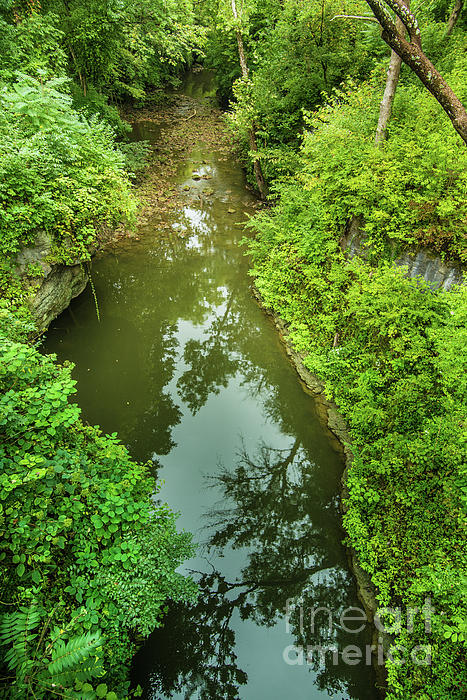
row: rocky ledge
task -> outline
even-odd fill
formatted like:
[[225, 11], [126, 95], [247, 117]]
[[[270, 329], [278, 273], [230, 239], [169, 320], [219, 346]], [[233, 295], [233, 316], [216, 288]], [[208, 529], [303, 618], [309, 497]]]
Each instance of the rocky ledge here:
[[39, 331], [45, 330], [53, 319], [68, 307], [72, 299], [80, 294], [86, 286], [88, 280], [88, 276], [84, 265], [77, 260], [68, 265], [50, 262], [53, 258], [53, 244], [49, 235], [45, 233], [40, 233], [33, 244], [22, 249], [16, 259], [16, 266], [15, 271], [31, 291], [29, 302], [34, 321]]
[[[465, 271], [459, 264], [445, 261], [427, 248], [419, 247], [413, 250], [397, 251], [396, 246], [388, 242], [391, 252], [391, 256], [394, 264], [406, 268], [407, 275], [412, 278], [421, 277], [434, 289], [448, 290], [453, 286], [465, 283], [466, 275]], [[363, 229], [363, 218], [353, 217], [348, 224], [340, 242], [342, 250], [346, 252], [349, 257], [356, 255], [367, 258], [371, 250], [367, 244], [367, 237]]]

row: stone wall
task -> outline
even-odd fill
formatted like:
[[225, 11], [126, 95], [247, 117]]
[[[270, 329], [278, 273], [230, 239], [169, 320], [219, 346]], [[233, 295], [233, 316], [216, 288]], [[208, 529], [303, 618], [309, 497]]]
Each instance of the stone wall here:
[[[454, 285], [465, 283], [465, 272], [457, 264], [444, 262], [440, 257], [435, 255], [428, 248], [418, 248], [413, 251], [406, 251], [399, 254], [394, 253], [394, 264], [407, 267], [407, 274], [411, 277], [422, 277], [433, 287], [448, 290]], [[366, 244], [367, 239], [366, 235], [362, 230], [362, 219], [353, 216], [341, 240], [341, 248], [351, 256], [358, 255], [365, 257], [369, 254], [369, 248]]]

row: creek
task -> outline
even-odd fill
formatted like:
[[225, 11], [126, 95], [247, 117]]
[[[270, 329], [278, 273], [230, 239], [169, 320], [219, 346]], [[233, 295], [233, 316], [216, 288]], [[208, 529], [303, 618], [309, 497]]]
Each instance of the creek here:
[[[133, 660], [133, 682], [142, 684], [147, 698], [240, 698], [244, 700], [311, 700], [326, 698], [371, 700], [377, 697], [373, 669], [364, 656], [372, 634], [369, 625], [340, 621], [340, 614], [347, 608], [360, 605], [344, 547], [339, 510], [339, 488], [343, 465], [341, 449], [320, 418], [313, 397], [306, 393], [288, 359], [274, 325], [253, 299], [247, 261], [239, 242], [245, 234], [242, 224], [258, 205], [247, 188], [242, 169], [231, 154], [202, 141], [177, 153], [172, 182], [180, 203], [166, 211], [152, 210], [139, 225], [137, 238], [123, 239], [96, 256], [91, 269], [100, 317], [98, 321], [92, 290], [88, 287], [50, 327], [43, 348], [75, 363], [76, 395], [86, 421], [118, 434], [136, 460], [149, 460], [163, 484], [157, 497], [180, 513], [178, 526], [193, 533], [198, 555], [183, 567], [199, 580], [200, 594], [197, 604], [170, 606], [163, 627], [154, 631]], [[215, 108], [212, 79], [207, 73], [190, 74], [177, 93], [179, 106], [188, 103], [173, 118], [195, 121]], [[133, 126], [133, 140], [145, 139], [157, 145], [170, 132], [171, 124], [141, 119]], [[317, 648], [308, 664], [291, 646], [323, 648], [324, 665]], [[356, 662], [344, 654], [349, 644], [363, 651], [363, 658]], [[360, 633], [345, 630], [362, 627]]]

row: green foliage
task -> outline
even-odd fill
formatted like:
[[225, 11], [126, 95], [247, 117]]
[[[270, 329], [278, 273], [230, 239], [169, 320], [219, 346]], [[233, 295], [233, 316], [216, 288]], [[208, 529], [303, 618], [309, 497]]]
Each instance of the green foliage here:
[[[252, 181], [252, 160], [259, 155], [264, 176], [268, 182], [294, 172], [298, 162], [294, 157], [307, 124], [307, 111], [316, 109], [344, 84], [343, 94], [336, 93], [338, 103], [363, 80], [374, 74], [369, 92], [372, 98], [357, 115], [355, 99], [350, 111], [354, 121], [345, 125], [338, 138], [342, 140], [357, 133], [361, 139], [374, 132], [387, 69], [388, 47], [381, 39], [378, 24], [355, 21], [352, 16], [368, 16], [368, 5], [360, 0], [343, 3], [339, 0], [315, 0], [260, 3], [249, 0], [241, 4], [239, 23], [245, 45], [249, 69], [249, 80], [241, 79], [232, 12], [225, 8], [231, 3], [218, 2], [217, 18], [212, 26], [207, 47], [207, 63], [216, 68], [222, 99], [231, 101], [230, 124], [238, 139], [242, 156]], [[416, 11], [421, 23], [425, 51], [462, 100], [465, 96], [465, 32], [457, 30], [447, 41], [445, 20], [449, 7], [431, 4]], [[442, 147], [444, 134], [448, 134], [448, 150], [452, 154], [452, 142], [456, 137], [448, 133], [452, 126], [429, 94], [419, 97], [424, 90], [414, 73], [404, 65], [402, 72], [405, 88], [405, 103], [400, 93], [397, 99], [403, 114], [395, 118], [412, 124], [417, 138], [424, 138], [418, 126], [420, 101], [422, 105], [424, 129], [430, 138], [426, 145], [427, 152], [433, 147], [442, 164], [435, 163], [433, 168], [444, 167], [446, 158]], [[438, 214], [449, 217], [447, 209], [439, 212], [436, 203], [420, 211], [415, 197], [410, 225], [419, 216], [422, 224], [411, 228], [425, 231], [425, 243], [438, 242], [438, 249], [445, 252], [451, 247], [437, 221]], [[402, 165], [409, 158], [413, 164], [425, 161], [417, 151], [411, 153], [411, 140], [405, 131], [398, 153], [392, 154]], [[432, 174], [423, 172], [415, 183], [402, 179], [400, 189], [418, 190]], [[249, 134], [251, 127], [255, 131], [258, 150], [254, 155], [249, 152]], [[436, 124], [441, 123], [441, 130], [430, 130], [432, 115]], [[360, 157], [367, 157], [360, 143], [356, 142]], [[215, 15], [212, 1], [203, 3]], [[414, 92], [417, 98], [414, 105], [410, 105]], [[428, 157], [426, 168], [434, 163]], [[350, 157], [347, 164], [354, 166]]]
[[18, 81], [0, 93], [2, 112], [0, 119], [0, 254], [1, 266], [0, 285], [5, 293], [12, 291], [14, 259], [21, 247], [34, 241], [39, 232], [45, 232], [55, 244], [55, 261], [85, 260], [89, 258], [88, 247], [96, 241], [99, 225], [113, 225], [122, 220], [131, 221], [134, 215], [135, 203], [125, 169], [124, 157], [116, 148], [111, 129], [94, 117], [88, 121], [72, 109], [70, 97], [61, 91], [65, 79], [53, 79], [42, 84], [33, 78], [20, 75]]
[[150, 150], [150, 144], [146, 141], [134, 141], [136, 142], [124, 143], [119, 144], [119, 150], [123, 155], [125, 162], [125, 166], [126, 170], [130, 176], [134, 176], [147, 167], [147, 161]]
[[[158, 88], [175, 77], [181, 66], [190, 64], [192, 49], [202, 50], [205, 31], [194, 26], [190, 1], [121, 3], [98, 0], [89, 3], [49, 1], [40, 5], [32, 0], [21, 2], [4, 0], [0, 5], [0, 286], [2, 294], [12, 299], [23, 300], [26, 292], [15, 272], [15, 258], [20, 249], [44, 233], [52, 240], [53, 248], [49, 262], [77, 263], [88, 260], [90, 247], [96, 245], [99, 229], [122, 222], [132, 224], [136, 206], [129, 180], [144, 164], [144, 147], [123, 144], [121, 152], [115, 145], [114, 135], [124, 136], [130, 130], [114, 106], [109, 105], [102, 91], [116, 99], [144, 100], [147, 89]], [[78, 82], [73, 84], [66, 75], [67, 68]]]
[[281, 11], [281, 2], [277, 0], [269, 0], [265, 2], [259, 2], [252, 0], [237, 2], [238, 21], [234, 20], [230, 0], [204, 0], [197, 9], [199, 22], [206, 24], [209, 29], [207, 40], [205, 64], [215, 70], [218, 88], [218, 93], [223, 104], [227, 104], [233, 95], [232, 88], [234, 83], [241, 74], [239, 62], [236, 30], [238, 25], [241, 32], [245, 46], [249, 68], [255, 70], [257, 63], [257, 48], [259, 43], [266, 40], [270, 34]]
[[[375, 81], [357, 87], [352, 83], [347, 89], [337, 92], [332, 101], [307, 118], [310, 131], [304, 137], [304, 166], [301, 178], [312, 199], [319, 199], [331, 231], [337, 236], [352, 215], [363, 218], [370, 254], [395, 256], [400, 249], [414, 244], [427, 246], [447, 257], [467, 260], [466, 235], [466, 189], [467, 156], [460, 144], [460, 140], [439, 106], [425, 89], [400, 86], [396, 95], [389, 139], [382, 148], [375, 148], [373, 142], [378, 110], [379, 93], [375, 89]], [[459, 67], [450, 74], [450, 84], [460, 88]]]
[[85, 116], [88, 120], [96, 115], [102, 120], [110, 126], [118, 138], [123, 140], [119, 144], [119, 146], [126, 145], [124, 139], [131, 130], [130, 124], [121, 117], [119, 111], [115, 105], [109, 104], [107, 97], [103, 94], [99, 92], [92, 86], [88, 86], [85, 94], [80, 85], [72, 81], [71, 86], [71, 94], [73, 101], [73, 107], [81, 114]]
[[[175, 571], [192, 550], [188, 534], [176, 532], [174, 513], [151, 500], [157, 488], [146, 466], [134, 463], [118, 440], [80, 422], [79, 408], [68, 400], [74, 389], [70, 366], [61, 367], [25, 342], [33, 327], [24, 303], [27, 293], [14, 268], [18, 252], [44, 232], [53, 244], [49, 262], [77, 263], [87, 261], [101, 225], [133, 220], [135, 205], [128, 178], [144, 165], [145, 146], [114, 143], [127, 130], [115, 107], [106, 101], [144, 103], [207, 49], [207, 64], [217, 69], [222, 98], [235, 100], [229, 117], [246, 164], [252, 166], [248, 133], [255, 130], [262, 166], [272, 187], [277, 206], [255, 218], [256, 239], [250, 242], [256, 283], [266, 303], [287, 321], [291, 338], [310, 370], [320, 376], [351, 427], [354, 458], [349, 474], [345, 521], [350, 543], [378, 588], [381, 605], [421, 606], [428, 595], [436, 608], [431, 636], [418, 624], [412, 634], [400, 630], [396, 640], [409, 648], [429, 641], [433, 659], [429, 669], [388, 661], [390, 698], [462, 698], [461, 682], [467, 634], [465, 623], [465, 426], [467, 296], [464, 288], [440, 294], [388, 264], [400, 249], [422, 244], [449, 258], [465, 261], [466, 154], [445, 115], [409, 70], [403, 70], [386, 144], [377, 149], [373, 142], [388, 53], [374, 25], [332, 20], [335, 14], [366, 14], [366, 4], [361, 2], [277, 0], [239, 2], [239, 18], [233, 19], [229, 0], [207, 0], [196, 4], [196, 18], [191, 0], [66, 0], [20, 0], [0, 0], [0, 289], [7, 300], [0, 303], [0, 553], [3, 614], [0, 635], [11, 697], [48, 697], [54, 683], [66, 697], [114, 699], [128, 695], [127, 669], [137, 638], [160, 624], [168, 599], [183, 601], [194, 598], [195, 585]], [[425, 47], [461, 99], [465, 97], [465, 19], [447, 42], [444, 35], [449, 3], [439, 0], [420, 10]], [[360, 221], [367, 244], [366, 260], [345, 258], [338, 242], [352, 217]], [[244, 36], [250, 79], [240, 79], [236, 32]]]
[[[23, 305], [19, 304], [14, 304], [10, 301], [4, 299], [0, 299], [0, 335], [9, 337], [11, 341], [22, 342], [32, 335], [35, 330], [34, 324], [31, 318], [29, 309]], [[21, 288], [19, 288], [17, 293], [21, 293]]]
[[[159, 625], [168, 600], [182, 601], [194, 598], [197, 587], [175, 571], [192, 550], [190, 535], [176, 532], [175, 516], [166, 505], [153, 503], [157, 487], [146, 466], [134, 463], [115, 435], [107, 436], [81, 422], [79, 408], [68, 400], [74, 389], [70, 366], [58, 367], [53, 357], [44, 357], [26, 341], [35, 330], [25, 304], [29, 292], [15, 265], [18, 252], [38, 238], [52, 242], [46, 263], [84, 264], [97, 243], [100, 227], [133, 222], [136, 204], [128, 178], [144, 166], [145, 144], [115, 145], [115, 134], [124, 135], [129, 129], [102, 93], [121, 99], [143, 100], [147, 89], [159, 88], [190, 60], [192, 48], [202, 46], [204, 32], [193, 27], [190, 2], [68, 2], [0, 2], [0, 292], [5, 297], [0, 304], [0, 542], [2, 619], [0, 637], [5, 653], [2, 663], [1, 696], [46, 698], [52, 694], [85, 699], [128, 697], [128, 667], [137, 639]], [[41, 276], [42, 269], [29, 269], [30, 277]], [[71, 84], [66, 69], [80, 84]]]
[[304, 3], [290, 0], [284, 3], [283, 10], [269, 35], [256, 47], [256, 63], [249, 100], [236, 102], [234, 122], [242, 119], [242, 113], [249, 105], [253, 106], [258, 135], [264, 142], [265, 147], [286, 143], [296, 143], [303, 126], [303, 108], [311, 109], [321, 103], [323, 92], [328, 93], [350, 75], [357, 77], [365, 75], [371, 67], [365, 44], [360, 39], [363, 29], [359, 23], [342, 23], [330, 21], [334, 15], [344, 12], [358, 14], [363, 13], [363, 4], [358, 2], [347, 3], [345, 9], [340, 1], [323, 3], [310, 0]]
[[[6, 659], [16, 660], [18, 694], [29, 676], [32, 663], [40, 679], [59, 674], [68, 690], [73, 667], [57, 662], [62, 657], [81, 664], [89, 671], [83, 647], [102, 642], [102, 672], [117, 693], [126, 694], [127, 665], [134, 650], [133, 635], [148, 633], [160, 620], [167, 599], [180, 600], [192, 599], [196, 590], [194, 584], [177, 573], [176, 569], [192, 552], [189, 535], [176, 533], [174, 516], [166, 505], [155, 505], [151, 498], [158, 489], [146, 466], [134, 463], [115, 435], [105, 436], [95, 427], [86, 427], [80, 422], [78, 406], [68, 401], [74, 389], [70, 366], [58, 367], [53, 357], [43, 356], [34, 348], [0, 335], [0, 430], [2, 434], [0, 496], [0, 545], [2, 604], [12, 605], [13, 616], [5, 617], [4, 630], [12, 628], [11, 637], [2, 637], [11, 646]], [[24, 623], [23, 612], [31, 605], [42, 613], [52, 611], [54, 627], [68, 630], [66, 637], [43, 650], [43, 655], [31, 657], [29, 644], [18, 646], [15, 629]], [[2, 326], [11, 327], [11, 321], [5, 311]]]
[[26, 124], [26, 131], [35, 132], [40, 129], [51, 131], [56, 127], [65, 128], [72, 132], [84, 133], [86, 129], [85, 124], [74, 115], [71, 110], [72, 101], [70, 97], [57, 89], [69, 82], [67, 78], [54, 78], [43, 83], [31, 77], [17, 72], [18, 81], [8, 87], [4, 87], [2, 91], [2, 104], [6, 105], [14, 115], [22, 115]]
[[[45, 613], [33, 602], [29, 607], [22, 607], [16, 612], [3, 614], [0, 624], [0, 645], [7, 646], [8, 650], [4, 659], [9, 671], [15, 674], [14, 679], [9, 688], [9, 697], [21, 699], [25, 697], [46, 698], [51, 693], [66, 693], [67, 697], [92, 699], [98, 697], [93, 691], [89, 681], [102, 675], [102, 642], [100, 632], [70, 636], [70, 631], [76, 623], [76, 619], [63, 629], [57, 627], [49, 631], [51, 617], [46, 618]], [[83, 693], [68, 692], [76, 684], [89, 684], [91, 691]]]
[[204, 31], [194, 25], [191, 0], [138, 0], [134, 2], [118, 2], [103, 0], [92, 0], [84, 4], [78, 0], [71, 0], [66, 3], [56, 0], [48, 0], [44, 4], [44, 9], [55, 13], [63, 38], [63, 49], [69, 54], [73, 76], [79, 83], [84, 93], [91, 87], [116, 99], [140, 101], [145, 100], [147, 88], [159, 88], [174, 77], [182, 66], [189, 64], [193, 50], [201, 51], [204, 41]]
[[[392, 267], [380, 254], [377, 267], [359, 258], [346, 259], [338, 245], [345, 208], [353, 206], [345, 190], [352, 175], [350, 168], [343, 171], [343, 146], [336, 137], [347, 102], [328, 108], [326, 121], [305, 139], [300, 182], [277, 185], [278, 206], [257, 216], [252, 225], [258, 235], [248, 243], [253, 257], [255, 282], [267, 306], [275, 310], [287, 322], [292, 343], [305, 357], [305, 365], [325, 382], [326, 390], [349, 423], [354, 457], [349, 474], [344, 524], [361, 566], [371, 574], [382, 606], [420, 607], [429, 596], [435, 609], [433, 631], [429, 636], [421, 625], [411, 634], [402, 630], [396, 641], [410, 650], [419, 644], [431, 644], [432, 666], [422, 668], [410, 663], [403, 667], [388, 660], [390, 698], [460, 698], [465, 658], [465, 588], [466, 448], [464, 427], [466, 403], [466, 336], [467, 292], [465, 286], [447, 293], [433, 292], [422, 280], [406, 278], [403, 269]], [[360, 178], [367, 171], [358, 154], [353, 162], [361, 164]], [[368, 218], [372, 216], [374, 201], [365, 212]], [[351, 186], [359, 189], [357, 174]], [[337, 167], [332, 156], [341, 154]], [[380, 200], [386, 195], [380, 183]], [[355, 158], [352, 148], [348, 160]], [[357, 101], [362, 91], [353, 94]]]
[[15, 5], [13, 1], [6, 0], [0, 7], [0, 83], [13, 81], [18, 70], [35, 78], [41, 77], [47, 79], [63, 75], [66, 67], [66, 52], [61, 48], [62, 34], [57, 28], [58, 18], [52, 14], [43, 15], [36, 12], [28, 13], [22, 17], [14, 14], [13, 10]]
[[[307, 367], [325, 381], [326, 389], [350, 425], [354, 457], [348, 480], [349, 493], [344, 524], [362, 567], [371, 574], [382, 606], [420, 606], [429, 595], [436, 609], [432, 636], [419, 624], [411, 634], [401, 629], [395, 641], [410, 650], [418, 644], [431, 644], [432, 662], [429, 668], [387, 661], [390, 698], [462, 698], [462, 676], [465, 660], [465, 534], [466, 496], [465, 448], [466, 288], [446, 294], [434, 293], [420, 280], [411, 280], [389, 262], [404, 249], [423, 245], [448, 258], [466, 263], [466, 153], [445, 114], [409, 70], [403, 69], [389, 128], [389, 139], [381, 148], [374, 147], [374, 137], [387, 66], [387, 52], [374, 25], [354, 24], [348, 19], [331, 22], [333, 14], [368, 14], [365, 5], [289, 1], [264, 33], [254, 36], [251, 4], [241, 27], [248, 46], [250, 77], [233, 82], [233, 110], [228, 119], [239, 140], [245, 164], [251, 166], [248, 135], [255, 130], [263, 172], [271, 183], [275, 208], [257, 215], [251, 224], [257, 236], [248, 242], [254, 265], [252, 272], [264, 302], [286, 321], [294, 347], [304, 355]], [[465, 97], [465, 34], [457, 30], [447, 43], [444, 24], [449, 9], [445, 4], [421, 9], [425, 48], [461, 100]], [[224, 94], [235, 76], [235, 41], [231, 26], [228, 40], [213, 42], [208, 49], [218, 57]], [[346, 259], [338, 243], [350, 222], [358, 222], [365, 259]], [[302, 149], [296, 153], [302, 133]]]
[[[394, 641], [410, 650], [421, 643], [430, 645], [432, 660], [430, 666], [398, 665], [397, 654], [387, 662], [389, 698], [461, 699], [465, 675], [466, 609], [465, 525], [467, 508], [465, 419], [466, 403], [466, 334], [467, 294], [465, 286], [446, 293], [432, 291], [422, 279], [407, 279], [404, 269], [391, 266], [391, 261], [403, 249], [425, 245], [445, 257], [466, 263], [466, 153], [449, 121], [430, 95], [406, 72], [396, 95], [388, 141], [378, 149], [373, 142], [385, 71], [378, 67], [366, 83], [349, 81], [314, 112], [306, 112], [302, 147], [291, 178], [284, 167], [281, 180], [273, 184], [274, 210], [259, 213], [251, 223], [257, 237], [248, 241], [256, 284], [266, 304], [287, 322], [290, 338], [308, 368], [325, 382], [327, 396], [333, 398], [349, 425], [354, 456], [349, 473], [344, 524], [360, 565], [371, 575], [382, 607], [421, 607], [428, 597], [435, 609], [431, 634], [419, 623], [412, 632], [400, 629]], [[451, 86], [461, 98], [465, 98], [465, 58], [454, 36], [447, 48], [440, 45], [443, 27], [433, 24], [428, 36]], [[351, 221], [359, 222], [362, 259], [344, 255], [339, 244]], [[254, 110], [251, 87], [246, 99], [239, 95], [237, 115], [242, 113], [242, 101]]]
[[[352, 217], [360, 220], [369, 259], [394, 258], [404, 249], [419, 245], [427, 246], [444, 257], [467, 261], [466, 234], [466, 187], [467, 157], [464, 149], [459, 147], [459, 139], [437, 103], [425, 90], [400, 86], [395, 101], [389, 139], [381, 149], [373, 146], [380, 94], [375, 88], [379, 81], [376, 75], [372, 80], [358, 86], [351, 82], [346, 88], [335, 92], [332, 98], [315, 112], [307, 115], [308, 130], [304, 135], [301, 155], [292, 181], [285, 179], [280, 185], [281, 201], [276, 213], [278, 228], [283, 227], [284, 237], [295, 242], [299, 253], [307, 258], [326, 257], [329, 246], [335, 247]], [[451, 75], [451, 83], [459, 85], [457, 68]]]
[[240, 25], [245, 44], [250, 75], [249, 80], [239, 79], [240, 73], [234, 22], [230, 8], [221, 7], [207, 47], [207, 64], [216, 68], [221, 95], [225, 99], [232, 99], [232, 112], [229, 116], [229, 121], [238, 139], [245, 162], [249, 164], [249, 131], [253, 127], [256, 133], [264, 173], [268, 181], [297, 166], [292, 154], [296, 151], [304, 123], [303, 109], [315, 108], [329, 92], [349, 76], [360, 77], [367, 75], [372, 68], [374, 55], [379, 53], [364, 40], [366, 28], [362, 23], [331, 21], [334, 16], [342, 12], [360, 14], [364, 12], [365, 4], [357, 1], [343, 5], [339, 0], [326, 2], [287, 0], [283, 2], [257, 3], [253, 1], [241, 4]]

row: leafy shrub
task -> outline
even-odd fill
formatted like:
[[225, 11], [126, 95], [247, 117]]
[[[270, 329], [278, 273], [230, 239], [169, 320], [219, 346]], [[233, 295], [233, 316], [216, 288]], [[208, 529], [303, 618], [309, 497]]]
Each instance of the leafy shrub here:
[[88, 87], [85, 94], [79, 85], [75, 83], [71, 83], [71, 93], [74, 109], [89, 119], [96, 115], [103, 121], [108, 124], [117, 136], [122, 139], [131, 131], [131, 126], [127, 122], [123, 120], [116, 106], [109, 104], [106, 96], [92, 87]]
[[125, 169], [123, 155], [117, 150], [111, 129], [96, 118], [87, 121], [72, 108], [70, 97], [62, 91], [64, 79], [52, 79], [42, 84], [33, 78], [21, 75], [16, 83], [2, 90], [0, 98], [3, 109], [0, 118], [0, 256], [3, 272], [0, 278], [0, 286], [5, 293], [9, 284], [11, 288], [14, 259], [21, 247], [34, 241], [39, 231], [47, 232], [56, 243], [55, 261], [85, 260], [89, 258], [88, 248], [96, 239], [99, 227], [105, 224], [112, 225], [122, 220], [132, 221], [136, 205]]
[[147, 161], [151, 147], [148, 141], [138, 141], [134, 142], [124, 143], [119, 144], [119, 150], [124, 155], [125, 167], [129, 175], [134, 177], [139, 172], [144, 170], [147, 166]]
[[268, 33], [260, 34], [255, 51], [255, 64], [251, 82], [251, 94], [248, 100], [240, 99], [234, 105], [234, 120], [242, 123], [242, 112], [252, 108], [259, 136], [266, 147], [281, 145], [288, 143], [299, 145], [300, 134], [304, 126], [303, 109], [312, 109], [322, 102], [323, 94], [328, 94], [350, 76], [355, 78], [367, 75], [372, 65], [369, 59], [367, 46], [361, 39], [364, 29], [359, 23], [342, 23], [330, 21], [335, 15], [342, 12], [359, 14], [363, 12], [365, 6], [360, 2], [346, 3], [345, 8], [340, 0], [323, 3], [311, 1], [302, 3], [290, 2], [285, 3], [279, 18]]
[[[407, 105], [407, 94], [401, 89], [390, 139], [383, 149], [375, 149], [372, 140], [377, 103], [371, 82], [356, 89], [337, 93], [334, 101], [310, 117], [310, 133], [305, 136], [300, 168], [295, 178], [275, 184], [276, 206], [257, 215], [251, 224], [257, 236], [248, 240], [256, 285], [265, 303], [287, 322], [292, 343], [304, 356], [306, 366], [324, 381], [328, 396], [332, 397], [349, 424], [354, 458], [349, 473], [344, 522], [350, 544], [376, 586], [381, 607], [421, 607], [428, 596], [435, 609], [431, 634], [418, 622], [412, 633], [400, 629], [395, 641], [409, 649], [429, 643], [433, 660], [429, 667], [397, 663], [397, 654], [387, 662], [390, 699], [463, 698], [466, 634], [465, 564], [466, 466], [465, 424], [466, 396], [467, 289], [463, 287], [447, 292], [434, 292], [423, 280], [406, 278], [404, 269], [391, 266], [389, 240], [404, 246], [426, 239], [430, 224], [420, 220], [419, 207], [432, 205], [437, 228], [433, 247], [462, 259], [461, 234], [465, 203], [462, 167], [466, 155], [456, 147], [456, 136], [431, 100], [420, 94]], [[363, 215], [372, 249], [371, 262], [356, 257], [349, 259], [340, 251], [339, 240], [350, 215]], [[419, 119], [411, 121], [417, 108]], [[437, 125], [431, 133], [429, 122]]]
[[[74, 389], [70, 366], [59, 367], [52, 356], [43, 356], [33, 347], [0, 335], [0, 430], [2, 437], [0, 452], [0, 545], [2, 604], [9, 604], [8, 612], [20, 613], [33, 604], [41, 619], [50, 615], [54, 626], [64, 630], [73, 619], [67, 643], [87, 635], [101, 635], [103, 652], [101, 659], [106, 680], [119, 694], [127, 692], [127, 665], [135, 648], [135, 634], [145, 634], [160, 621], [167, 599], [184, 600], [193, 598], [196, 589], [193, 582], [176, 573], [176, 569], [192, 552], [189, 534], [175, 532], [175, 515], [164, 505], [155, 505], [152, 498], [158, 487], [146, 466], [133, 462], [115, 435], [103, 435], [98, 428], [84, 426], [80, 420], [80, 409], [68, 400]], [[16, 660], [18, 693], [23, 688], [26, 658], [19, 659], [12, 650], [7, 658]], [[16, 618], [5, 617], [4, 629], [9, 628]], [[12, 326], [7, 313], [3, 312], [3, 326]]]
[[46, 0], [43, 4], [44, 10], [55, 13], [57, 17], [57, 25], [62, 33], [62, 46], [70, 58], [70, 71], [85, 94], [91, 88], [117, 101], [128, 100], [140, 103], [146, 99], [148, 89], [161, 87], [179, 73], [180, 68], [190, 63], [192, 50], [201, 50], [204, 42], [204, 30], [193, 23], [192, 4], [190, 0], [138, 0], [132, 3], [107, 3], [94, 0], [83, 5], [80, 0], [71, 0], [65, 4], [59, 0]]
[[[423, 244], [448, 257], [467, 260], [466, 235], [467, 210], [465, 197], [467, 156], [443, 111], [426, 90], [400, 86], [395, 101], [389, 139], [382, 148], [375, 148], [373, 142], [377, 116], [379, 95], [375, 90], [375, 83], [371, 81], [358, 87], [352, 84], [345, 90], [338, 91], [331, 102], [308, 117], [309, 131], [304, 137], [302, 183], [313, 197], [318, 197], [332, 232], [337, 237], [341, 235], [345, 224], [352, 215], [363, 218], [369, 245], [376, 258], [388, 252], [388, 243], [393, 255], [401, 248], [416, 244]], [[456, 70], [449, 77], [454, 87], [461, 85]]]
[[57, 28], [58, 17], [50, 13], [43, 15], [37, 12], [27, 13], [23, 16], [17, 3], [12, 0], [4, 0], [0, 5], [0, 82], [8, 83], [13, 81], [18, 70], [35, 78], [50, 79], [64, 74], [67, 60], [66, 54], [61, 45], [63, 38], [62, 32]]

